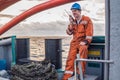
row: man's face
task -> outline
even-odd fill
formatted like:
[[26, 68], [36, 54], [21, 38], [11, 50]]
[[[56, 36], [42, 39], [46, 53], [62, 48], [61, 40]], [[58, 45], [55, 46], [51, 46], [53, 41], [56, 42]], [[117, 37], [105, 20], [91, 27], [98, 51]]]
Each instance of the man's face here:
[[75, 18], [76, 19], [80, 18], [81, 14], [81, 11], [79, 10], [73, 9], [71, 10], [73, 15]]

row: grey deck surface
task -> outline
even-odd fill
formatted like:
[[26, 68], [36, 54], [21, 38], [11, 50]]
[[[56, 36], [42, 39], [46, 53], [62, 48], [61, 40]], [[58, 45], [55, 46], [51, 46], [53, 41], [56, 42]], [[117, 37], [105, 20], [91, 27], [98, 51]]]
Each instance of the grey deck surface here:
[[[85, 75], [85, 76], [84, 80], [97, 80], [98, 76], [90, 75]], [[74, 76], [68, 79], [69, 80], [74, 80]]]

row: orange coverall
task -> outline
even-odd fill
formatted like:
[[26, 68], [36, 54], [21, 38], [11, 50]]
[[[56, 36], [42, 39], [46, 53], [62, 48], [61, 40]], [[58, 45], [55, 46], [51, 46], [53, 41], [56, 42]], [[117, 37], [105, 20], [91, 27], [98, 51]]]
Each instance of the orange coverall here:
[[[93, 32], [93, 24], [90, 18], [86, 16], [82, 16], [82, 17], [81, 21], [77, 24], [77, 23], [73, 25], [69, 25], [67, 31], [66, 29], [67, 34], [72, 35], [73, 35], [73, 38], [70, 44], [70, 48], [66, 64], [65, 72], [62, 80], [68, 80], [68, 78], [72, 76], [74, 71], [74, 61], [76, 58], [76, 54], [78, 53], [80, 54], [80, 58], [87, 58], [88, 52], [88, 47], [92, 40]], [[82, 70], [82, 71], [84, 75], [85, 71], [86, 62], [81, 62]], [[81, 40], [82, 41], [86, 43], [86, 45], [80, 45]], [[69, 28], [69, 26], [72, 26], [73, 28], [71, 31]]]

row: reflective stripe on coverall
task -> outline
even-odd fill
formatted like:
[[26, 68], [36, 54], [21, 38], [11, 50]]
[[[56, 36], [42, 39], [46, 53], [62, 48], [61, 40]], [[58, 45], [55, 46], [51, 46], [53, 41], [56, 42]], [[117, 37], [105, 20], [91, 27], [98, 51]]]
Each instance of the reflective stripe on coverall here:
[[[72, 76], [74, 71], [74, 61], [76, 58], [77, 53], [81, 54], [80, 55], [80, 58], [87, 58], [88, 52], [88, 45], [91, 43], [93, 34], [93, 24], [89, 17], [83, 16], [82, 17], [82, 18], [79, 24], [72, 25], [73, 27], [73, 31], [68, 31], [71, 32], [73, 34], [73, 38], [70, 44], [70, 48], [66, 64], [65, 72], [62, 80], [68, 80], [68, 78]], [[86, 62], [81, 62], [82, 70], [82, 71], [84, 75], [85, 71]], [[86, 43], [86, 45], [80, 45], [81, 40], [82, 41]], [[69, 35], [71, 35], [70, 33]]]

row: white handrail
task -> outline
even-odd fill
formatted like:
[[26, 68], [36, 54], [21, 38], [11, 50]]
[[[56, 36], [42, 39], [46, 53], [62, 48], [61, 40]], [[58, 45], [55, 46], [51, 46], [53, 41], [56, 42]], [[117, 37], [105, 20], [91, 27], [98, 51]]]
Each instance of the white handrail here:
[[[75, 74], [75, 78], [74, 76], [75, 80], [76, 80], [76, 75], [77, 77], [76, 70], [76, 63], [79, 62], [83, 61], [90, 62], [97, 62], [102, 63], [113, 64], [115, 62], [112, 60], [102, 60], [90, 59], [76, 59], [74, 63]], [[81, 74], [80, 75], [80, 80], [84, 80], [83, 77], [81, 64], [79, 64], [79, 69]]]

